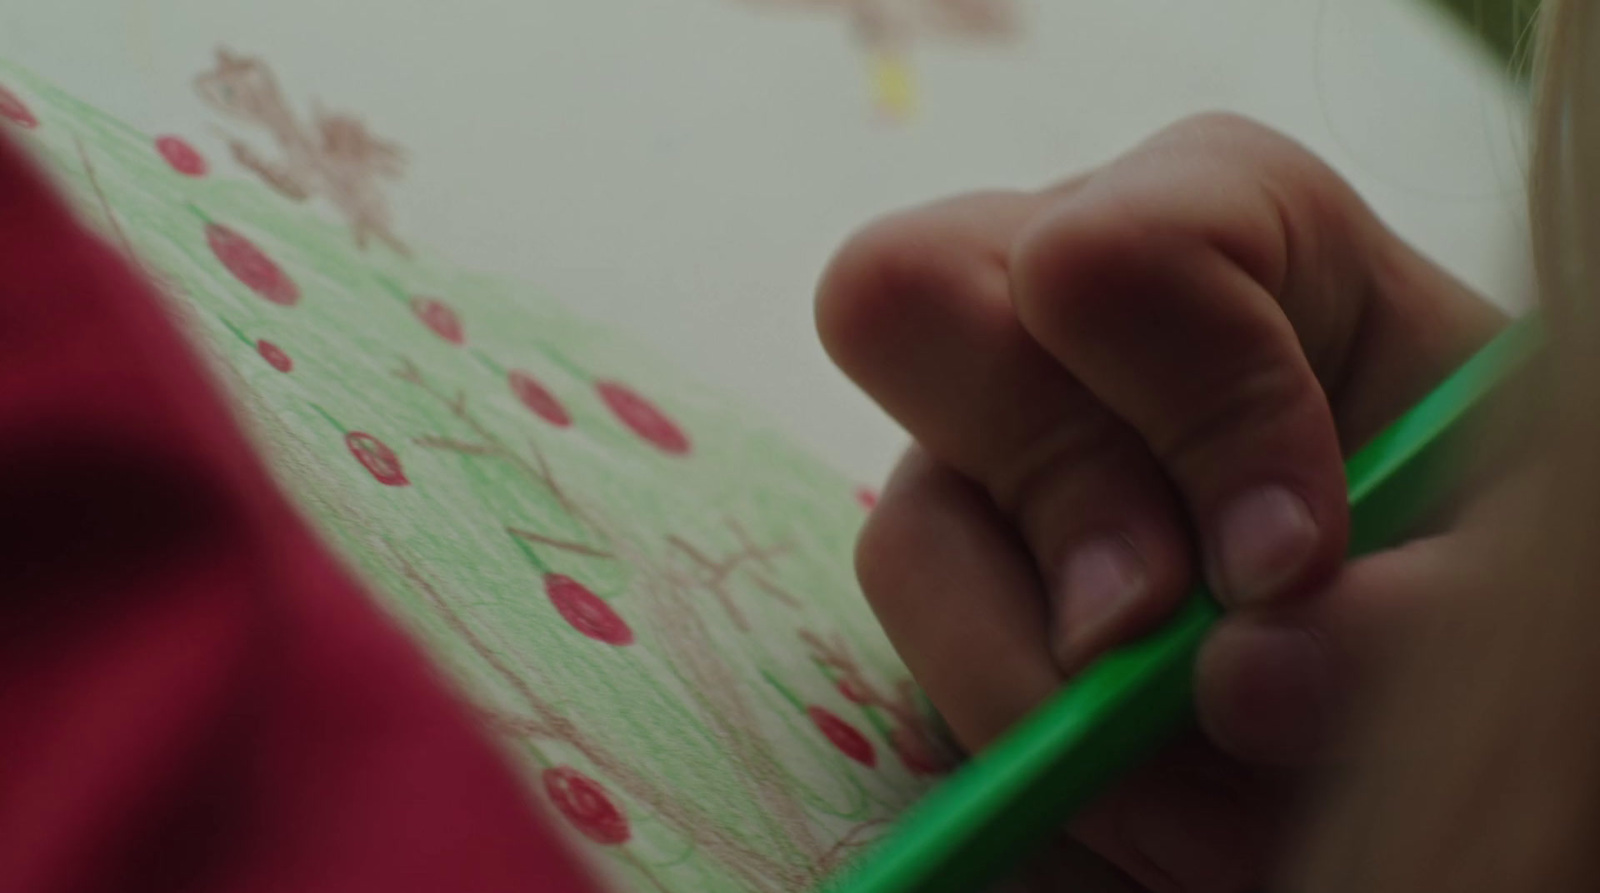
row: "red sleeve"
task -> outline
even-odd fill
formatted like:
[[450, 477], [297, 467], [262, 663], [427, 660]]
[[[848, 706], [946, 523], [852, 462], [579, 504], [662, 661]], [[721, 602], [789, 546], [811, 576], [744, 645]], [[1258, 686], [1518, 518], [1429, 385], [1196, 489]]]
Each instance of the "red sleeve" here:
[[530, 804], [526, 789], [411, 645], [375, 608], [273, 485], [159, 299], [109, 248], [81, 227], [17, 150], [0, 140], [0, 890], [22, 893], [113, 891], [404, 893], [408, 891], [584, 891], [592, 889]]

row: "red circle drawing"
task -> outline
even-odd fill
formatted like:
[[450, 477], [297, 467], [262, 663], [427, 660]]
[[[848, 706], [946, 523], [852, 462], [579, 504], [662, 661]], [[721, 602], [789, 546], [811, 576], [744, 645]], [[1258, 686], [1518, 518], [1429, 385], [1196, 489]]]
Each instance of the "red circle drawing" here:
[[292, 306], [300, 300], [300, 292], [294, 282], [269, 258], [244, 236], [221, 224], [208, 223], [206, 227], [207, 240], [214, 254], [239, 281], [268, 301], [284, 306]]
[[346, 446], [352, 454], [372, 475], [379, 482], [387, 486], [408, 486], [409, 482], [395, 453], [385, 444], [372, 435], [362, 432], [351, 432], [345, 436]]
[[286, 373], [292, 370], [293, 362], [289, 355], [274, 343], [263, 339], [256, 342], [256, 349], [260, 356], [273, 368], [280, 372]]
[[860, 705], [865, 705], [871, 700], [867, 692], [862, 691], [847, 678], [838, 680], [837, 688], [841, 695], [853, 703]]
[[889, 738], [890, 745], [900, 760], [912, 773], [920, 775], [936, 775], [943, 774], [949, 769], [949, 764], [928, 741], [925, 735], [914, 727], [902, 724], [895, 727]]
[[840, 751], [849, 758], [868, 767], [874, 767], [876, 763], [876, 753], [871, 743], [854, 727], [830, 711], [818, 706], [807, 707], [807, 714], [824, 736]]
[[558, 427], [569, 427], [572, 422], [570, 415], [566, 409], [548, 389], [530, 374], [522, 370], [512, 369], [508, 375], [508, 384], [519, 401], [528, 409], [549, 423]]
[[156, 138], [155, 145], [157, 150], [173, 170], [190, 177], [202, 177], [208, 172], [208, 166], [203, 156], [188, 143], [179, 137], [169, 135]]
[[630, 627], [610, 605], [579, 582], [565, 575], [550, 573], [544, 577], [545, 590], [553, 605], [574, 629], [586, 636], [608, 644], [620, 646], [632, 644], [635, 639]]
[[4, 118], [21, 127], [28, 129], [36, 128], [39, 123], [38, 119], [21, 99], [3, 86], [0, 86], [0, 118]]
[[856, 501], [861, 505], [864, 510], [871, 511], [876, 507], [878, 500], [878, 495], [873, 489], [862, 486], [856, 489], [855, 494]]
[[668, 454], [681, 455], [690, 452], [690, 443], [684, 432], [655, 405], [625, 385], [614, 381], [600, 381], [595, 385], [603, 400], [617, 418], [642, 439]]
[[465, 338], [462, 324], [458, 316], [452, 308], [441, 301], [430, 298], [417, 297], [412, 299], [411, 306], [414, 314], [431, 330], [442, 339], [457, 345], [464, 344]]
[[601, 786], [591, 778], [571, 767], [563, 766], [545, 770], [542, 774], [542, 781], [547, 794], [559, 812], [585, 836], [602, 845], [618, 845], [630, 839], [631, 832], [627, 818]]

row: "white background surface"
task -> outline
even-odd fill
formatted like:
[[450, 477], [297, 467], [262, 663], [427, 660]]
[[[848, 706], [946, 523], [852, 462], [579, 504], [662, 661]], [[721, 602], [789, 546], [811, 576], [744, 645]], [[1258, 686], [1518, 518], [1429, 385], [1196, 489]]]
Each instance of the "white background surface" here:
[[182, 132], [226, 170], [226, 151], [189, 84], [220, 44], [270, 61], [293, 102], [353, 111], [410, 150], [410, 173], [394, 193], [399, 233], [461, 264], [525, 280], [590, 316], [622, 326], [779, 421], [825, 458], [864, 481], [881, 477], [903, 440], [899, 432], [830, 368], [811, 330], [810, 291], [831, 249], [857, 225], [885, 210], [980, 186], [1034, 186], [1105, 159], [1185, 113], [1222, 107], [1256, 116], [1311, 145], [1348, 176], [1395, 228], [1477, 287], [1512, 306], [1525, 298], [1519, 98], [1489, 58], [1421, 0], [1047, 0], [1024, 3], [1024, 40], [1010, 47], [917, 46], [920, 112], [906, 124], [886, 124], [871, 113], [864, 58], [840, 18], [713, 0], [8, 0], [0, 12], [0, 53], [149, 132]]

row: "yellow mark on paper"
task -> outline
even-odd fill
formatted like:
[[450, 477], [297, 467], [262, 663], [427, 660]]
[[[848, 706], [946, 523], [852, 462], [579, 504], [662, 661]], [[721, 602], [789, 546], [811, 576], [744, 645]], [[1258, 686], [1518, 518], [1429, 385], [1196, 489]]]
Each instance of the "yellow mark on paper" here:
[[124, 32], [126, 44], [130, 51], [133, 63], [145, 74], [152, 75], [156, 73], [156, 56], [152, 46], [152, 13], [150, 0], [132, 0], [125, 7], [125, 23]]
[[873, 55], [871, 62], [871, 72], [876, 102], [880, 112], [895, 120], [904, 120], [910, 117], [915, 109], [915, 81], [912, 69], [902, 57], [889, 53], [878, 53]]

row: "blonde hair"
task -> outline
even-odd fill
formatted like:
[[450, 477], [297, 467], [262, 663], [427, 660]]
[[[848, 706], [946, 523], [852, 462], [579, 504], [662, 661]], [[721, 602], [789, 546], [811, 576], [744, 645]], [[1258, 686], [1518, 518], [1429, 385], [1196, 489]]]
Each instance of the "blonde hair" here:
[[1460, 591], [1437, 594], [1446, 604], [1396, 673], [1357, 736], [1350, 770], [1333, 785], [1290, 888], [1309, 893], [1541, 893], [1600, 889], [1600, 315], [1600, 35], [1600, 16], [1591, 0], [1546, 0], [1541, 16], [1530, 196], [1536, 264], [1549, 345], [1538, 452], [1527, 473], [1528, 498], [1497, 520], [1488, 573], [1462, 577]]

